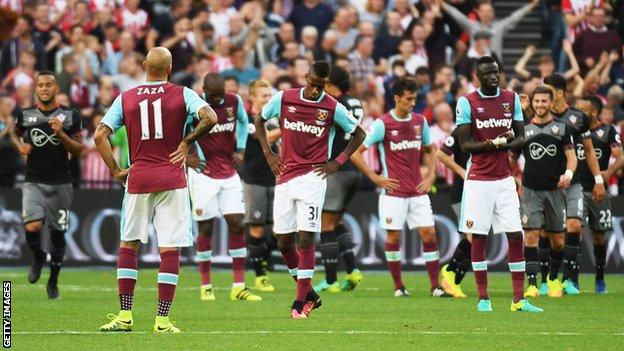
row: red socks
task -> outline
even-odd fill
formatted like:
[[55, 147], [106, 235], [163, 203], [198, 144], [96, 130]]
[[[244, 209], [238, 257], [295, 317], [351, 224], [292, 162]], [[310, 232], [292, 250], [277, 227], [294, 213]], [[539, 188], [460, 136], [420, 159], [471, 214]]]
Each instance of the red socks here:
[[287, 251], [285, 250], [281, 251], [284, 261], [291, 275], [296, 282], [297, 280], [298, 272], [298, 268], [300, 257], [299, 253], [296, 248], [291, 248], [293, 249]]
[[199, 235], [197, 239], [197, 256], [196, 256], [198, 263], [202, 286], [211, 284], [211, 257], [212, 253], [211, 246], [211, 237], [200, 236]]
[[437, 244], [436, 242], [431, 242], [429, 243], [423, 243], [423, 255], [430, 280], [431, 286], [431, 292], [439, 286], [438, 277], [439, 279], [439, 254]]
[[473, 235], [471, 251], [472, 266], [478, 290], [479, 299], [489, 299], [487, 288], [487, 270], [486, 251], [487, 237], [480, 235]]
[[392, 278], [394, 282], [394, 286], [395, 290], [399, 289], [404, 288], [401, 277], [401, 259], [400, 246], [399, 244], [389, 243], [387, 242], [385, 245], [385, 253], [387, 262]]
[[121, 247], [119, 250], [119, 255], [117, 265], [117, 271], [118, 289], [120, 300], [121, 310], [131, 310], [132, 306], [134, 290], [138, 276], [138, 263], [137, 252], [129, 248]]
[[307, 248], [299, 249], [299, 259], [297, 277], [297, 284], [296, 301], [305, 301], [306, 297], [308, 293], [312, 287], [311, 282], [314, 273], [315, 265], [315, 246], [313, 245]]
[[247, 250], [245, 244], [245, 238], [244, 233], [229, 233], [229, 253], [233, 260], [232, 266], [233, 270], [233, 280], [234, 284], [244, 284], [244, 278]]
[[161, 261], [158, 276], [158, 316], [168, 316], [170, 307], [173, 300], [178, 279], [180, 256], [179, 250], [167, 251], [160, 254]]
[[523, 297], [523, 289], [525, 274], [525, 265], [523, 249], [523, 240], [509, 240], [508, 263], [511, 274], [513, 291], [514, 298], [514, 302], [520, 301]]

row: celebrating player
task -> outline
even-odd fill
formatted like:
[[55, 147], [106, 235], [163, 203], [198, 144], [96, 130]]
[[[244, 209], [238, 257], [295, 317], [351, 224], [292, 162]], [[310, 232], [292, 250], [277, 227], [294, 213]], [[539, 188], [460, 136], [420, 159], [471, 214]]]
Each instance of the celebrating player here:
[[[383, 189], [379, 199], [379, 216], [382, 228], [387, 230], [387, 240], [385, 245], [386, 257], [394, 284], [394, 297], [405, 297], [410, 296], [401, 279], [401, 256], [400, 252], [401, 232], [406, 222], [410, 230], [416, 229], [423, 243], [423, 253], [431, 285], [431, 293], [433, 297], [444, 297], [451, 296], [439, 287], [438, 279], [439, 271], [439, 256], [434, 225], [434, 219], [428, 194], [435, 177], [435, 148], [430, 138], [428, 125], [423, 115], [413, 113], [418, 88], [416, 82], [407, 78], [400, 78], [392, 85], [392, 93], [396, 107], [373, 123], [363, 144], [352, 158], [354, 165], [377, 185]], [[376, 143], [378, 147], [383, 168], [383, 176], [377, 175], [364, 161], [360, 154]], [[421, 147], [426, 152], [422, 158], [429, 171], [424, 180], [421, 171]]]
[[[296, 297], [291, 309], [291, 317], [297, 319], [307, 318], [312, 310], [320, 306], [321, 300], [311, 287], [311, 282], [315, 267], [315, 256], [314, 235], [321, 230], [320, 212], [322, 208], [326, 189], [326, 177], [339, 169], [363, 141], [365, 133], [345, 107], [323, 91], [328, 80], [331, 66], [325, 61], [318, 61], [312, 64], [306, 75], [306, 87], [291, 89], [276, 93], [255, 119], [256, 134], [268, 163], [277, 178], [274, 203], [274, 230], [278, 239], [278, 246], [292, 275], [296, 276], [297, 286]], [[266, 135], [264, 122], [272, 118], [279, 118], [282, 135], [282, 158], [271, 150]], [[331, 152], [330, 139], [334, 134], [335, 124], [353, 136], [345, 149], [336, 159], [327, 161]], [[295, 232], [298, 232], [297, 248], [295, 248]]]
[[194, 155], [187, 157], [189, 188], [192, 204], [193, 219], [198, 221], [199, 233], [197, 240], [197, 256], [201, 279], [200, 298], [206, 301], [215, 299], [211, 282], [211, 246], [214, 218], [220, 214], [224, 216], [228, 227], [228, 241], [229, 253], [233, 261], [233, 283], [229, 298], [235, 300], [260, 301], [261, 297], [251, 293], [245, 286], [244, 277], [247, 252], [244, 233], [243, 218], [245, 211], [242, 184], [236, 170], [242, 164], [248, 135], [248, 119], [242, 98], [236, 94], [224, 93], [225, 84], [223, 78], [214, 72], [205, 75], [203, 88], [206, 100], [215, 111], [218, 121], [208, 134], [196, 142], [196, 149], [198, 156]]
[[[455, 172], [454, 181], [450, 191], [450, 195], [451, 207], [459, 220], [460, 214], [461, 201], [467, 164], [469, 155], [462, 152], [457, 134], [457, 129], [455, 129], [436, 153], [436, 157], [448, 168]], [[468, 235], [461, 234], [462, 238], [458, 244], [449, 263], [445, 265], [441, 268], [441, 284], [444, 290], [450, 293], [455, 297], [466, 297], [461, 288], [460, 284], [471, 265], [471, 237]]]
[[526, 272], [528, 279], [528, 287], [524, 295], [526, 297], [539, 297], [540, 293], [537, 283], [537, 276], [539, 268], [537, 248], [540, 232], [543, 228], [550, 240], [550, 270], [547, 282], [549, 297], [562, 297], [562, 284], [557, 278], [563, 255], [566, 202], [565, 194], [563, 190], [569, 186], [577, 166], [577, 161], [572, 140], [570, 127], [561, 121], [554, 119], [550, 111], [554, 93], [547, 86], [538, 86], [533, 93], [532, 104], [535, 116], [525, 128], [525, 142], [522, 152], [525, 162], [522, 184], [522, 221], [525, 232], [525, 250]]
[[[180, 255], [179, 248], [192, 246], [190, 203], [184, 165], [190, 146], [209, 131], [217, 121], [215, 113], [193, 90], [166, 82], [172, 68], [172, 59], [170, 51], [163, 47], [156, 47], [148, 52], [144, 65], [147, 71], [147, 82], [124, 92], [114, 100], [113, 104], [96, 130], [94, 138], [99, 152], [114, 177], [127, 187], [122, 206], [121, 238], [117, 268], [117, 277], [121, 309], [118, 315], [111, 315], [112, 321], [102, 326], [99, 331], [131, 331], [133, 324], [132, 307], [134, 290], [138, 275], [138, 265], [137, 252], [141, 243], [147, 243], [149, 223], [153, 223], [156, 233], [161, 261], [158, 276], [158, 308], [153, 331], [163, 333], [177, 333], [181, 331], [169, 319], [169, 312], [178, 280]], [[123, 125], [127, 129], [131, 166], [127, 169], [121, 169], [113, 157], [108, 137]], [[197, 126], [183, 139], [185, 127], [193, 116], [199, 118]]]
[[[249, 85], [249, 92], [252, 105], [248, 114], [250, 130], [243, 163], [239, 170], [239, 174], [243, 181], [243, 187], [245, 207], [245, 224], [249, 229], [249, 259], [256, 273], [255, 288], [261, 291], [270, 292], [276, 290], [268, 280], [267, 269], [271, 252], [276, 248], [276, 241], [272, 233], [265, 235], [264, 226], [273, 224], [273, 205], [275, 178], [263, 154], [260, 144], [257, 139], [253, 122], [253, 117], [261, 112], [263, 107], [271, 99], [271, 84], [265, 80], [256, 80]], [[274, 124], [269, 121], [264, 125], [269, 129], [268, 138], [271, 143], [272, 152], [278, 153], [277, 144], [272, 143], [279, 134], [279, 126], [276, 120]]]
[[[349, 202], [353, 197], [358, 189], [361, 175], [350, 161], [346, 161], [339, 171], [328, 176], [327, 181], [327, 189], [324, 202], [321, 223], [321, 252], [325, 269], [325, 279], [313, 287], [317, 291], [327, 290], [334, 292], [353, 290], [363, 279], [362, 273], [355, 266], [355, 259], [353, 239], [343, 222], [342, 217]], [[324, 90], [343, 104], [360, 123], [364, 113], [360, 100], [348, 94], [350, 87], [350, 76], [347, 70], [339, 66], [332, 66], [329, 82]], [[345, 148], [351, 137], [341, 129], [337, 129], [333, 138], [332, 153], [331, 159], [335, 159]], [[337, 269], [339, 255], [344, 258], [347, 276], [341, 286], [337, 281]]]
[[480, 83], [480, 88], [474, 92], [460, 98], [456, 107], [456, 121], [461, 150], [470, 154], [470, 161], [464, 186], [459, 231], [472, 234], [471, 260], [479, 295], [478, 312], [491, 312], [492, 308], [487, 288], [487, 270], [486, 251], [487, 235], [491, 227], [495, 233], [507, 233], [509, 248], [508, 262], [512, 277], [513, 295], [511, 311], [542, 312], [541, 308], [536, 308], [523, 298], [523, 292], [525, 265], [523, 253], [523, 240], [519, 209], [519, 202], [515, 182], [511, 173], [508, 151], [521, 149], [524, 143], [524, 125], [520, 102], [517, 93], [499, 88], [499, 67], [495, 59], [486, 55], [476, 62], [476, 73]]
[[[583, 188], [583, 218], [587, 223], [592, 233], [594, 248], [596, 274], [595, 279], [595, 291], [599, 294], [607, 294], [607, 288], [604, 278], [604, 273], [606, 262], [605, 232], [613, 230], [611, 211], [611, 197], [607, 194], [604, 200], [600, 202], [593, 199], [592, 190], [595, 180], [588, 168], [586, 163], [580, 161], [577, 172], [579, 181]], [[577, 101], [576, 107], [589, 116], [592, 142], [595, 147], [596, 156], [604, 180], [610, 179], [613, 174], [624, 166], [624, 156], [620, 137], [613, 125], [601, 124], [598, 119], [603, 107], [601, 100], [597, 97], [591, 96]], [[615, 158], [615, 162], [608, 164], [611, 156]]]
[[[551, 111], [554, 116], [571, 127], [579, 164], [586, 163], [594, 178], [593, 195], [594, 200], [598, 202], [603, 201], [605, 194], [604, 180], [601, 174], [591, 138], [590, 123], [586, 114], [576, 108], [568, 106], [566, 102], [565, 92], [567, 88], [565, 77], [555, 73], [544, 78], [544, 83], [555, 92]], [[578, 286], [578, 257], [580, 250], [580, 233], [582, 226], [581, 219], [583, 215], [583, 189], [577, 174], [572, 181], [571, 185], [566, 189], [567, 211], [566, 229], [567, 233], [565, 240], [564, 255], [563, 289], [565, 294], [576, 295], [580, 293]], [[546, 241], [542, 246], [546, 247]]]
[[27, 243], [33, 254], [34, 261], [28, 276], [29, 282], [33, 284], [39, 280], [42, 268], [46, 262], [47, 254], [41, 247], [41, 231], [45, 220], [50, 230], [51, 254], [50, 275], [47, 285], [47, 294], [50, 299], [59, 298], [58, 279], [66, 247], [65, 233], [69, 227], [70, 211], [73, 190], [70, 177], [68, 153], [75, 157], [79, 157], [83, 149], [80, 133], [82, 129], [81, 117], [77, 110], [56, 103], [56, 95], [60, 92], [55, 73], [48, 71], [41, 71], [37, 76], [35, 82], [35, 93], [38, 103], [37, 107], [23, 110], [18, 116], [15, 131], [11, 136], [12, 145], [19, 152], [27, 157], [25, 169], [25, 182], [23, 186], [22, 213]]

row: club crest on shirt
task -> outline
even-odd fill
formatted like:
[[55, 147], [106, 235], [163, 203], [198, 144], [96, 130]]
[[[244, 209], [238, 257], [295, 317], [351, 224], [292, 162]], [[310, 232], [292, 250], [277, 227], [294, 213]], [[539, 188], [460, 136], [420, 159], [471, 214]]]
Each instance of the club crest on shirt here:
[[502, 106], [505, 113], [511, 113], [511, 108], [510, 103], [502, 103]]
[[605, 132], [603, 132], [605, 131], [601, 129], [596, 132], [596, 133], [599, 138], [602, 138], [603, 137]]
[[385, 221], [387, 224], [391, 224], [393, 220], [391, 217], [386, 217]]
[[234, 118], [234, 107], [227, 107], [226, 109], [226, 113], [227, 119], [228, 121], [232, 121]]
[[523, 215], [522, 219], [522, 223], [526, 225], [528, 222], [528, 217], [527, 215]]
[[203, 212], [203, 209], [199, 208], [197, 208], [196, 211], [195, 211], [198, 216], [201, 216]]
[[56, 118], [62, 123], [64, 122], [67, 117], [68, 116], [62, 113], [59, 114], [54, 117]]
[[559, 132], [559, 127], [555, 125], [551, 127], [551, 129], [553, 133], [554, 134], [558, 134]]
[[467, 220], [466, 223], [467, 228], [470, 229], [473, 227], [474, 223], [472, 220]]
[[417, 125], [418, 126], [414, 126], [414, 130], [416, 134], [416, 135], [420, 135], [421, 133], [421, 126]]
[[570, 116], [569, 119], [572, 124], [576, 124], [578, 119], [577, 118], [576, 116]]
[[317, 112], [317, 120], [314, 122], [318, 125], [324, 125], [327, 123], [326, 120], [328, 116], [328, 111], [323, 109], [318, 109]]

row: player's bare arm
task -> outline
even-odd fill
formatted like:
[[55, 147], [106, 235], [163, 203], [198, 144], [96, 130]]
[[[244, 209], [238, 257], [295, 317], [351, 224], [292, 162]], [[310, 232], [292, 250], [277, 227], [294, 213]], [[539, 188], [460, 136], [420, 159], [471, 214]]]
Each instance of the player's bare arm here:
[[11, 145], [14, 149], [16, 151], [22, 155], [27, 156], [31, 153], [32, 149], [32, 145], [28, 143], [24, 143], [21, 137], [18, 137], [15, 132], [11, 131], [10, 134], [10, 141]]
[[366, 136], [365, 131], [358, 125], [353, 132], [349, 141], [342, 154], [346, 156], [343, 160], [339, 160], [340, 155], [334, 160], [330, 160], [324, 164], [315, 166], [315, 173], [319, 175], [323, 178], [325, 178], [329, 175], [337, 171], [342, 165], [360, 146], [363, 142]]
[[217, 122], [217, 118], [216, 114], [212, 108], [207, 105], [198, 110], [197, 114], [200, 122], [197, 125], [182, 141], [179, 145], [177, 150], [170, 155], [170, 162], [174, 164], [179, 164], [183, 165], [188, 154], [189, 149], [192, 144], [204, 135], [208, 133]]
[[436, 158], [441, 161], [444, 165], [456, 174], [460, 176], [461, 178], [465, 178], [466, 170], [456, 163], [452, 157], [446, 154], [442, 151], [438, 149], [436, 152]]
[[423, 164], [427, 167], [428, 171], [427, 176], [423, 178], [421, 182], [417, 188], [418, 191], [424, 193], [428, 193], [435, 180], [435, 163], [436, 159], [435, 155], [436, 151], [435, 145], [433, 144], [422, 147], [425, 152], [423, 156]]
[[351, 155], [350, 159], [353, 164], [361, 172], [367, 177], [374, 183], [378, 186], [389, 191], [392, 191], [397, 189], [399, 185], [399, 181], [396, 179], [391, 179], [381, 175], [376, 174], [368, 165], [362, 158], [362, 153], [369, 149], [364, 145], [360, 145], [356, 152]]
[[514, 120], [512, 124], [514, 135], [507, 135], [507, 144], [502, 146], [504, 150], [505, 149], [513, 151], [520, 151], [524, 145], [525, 141], [524, 122], [520, 121], [516, 121]]
[[281, 163], [279, 155], [275, 153], [271, 150], [267, 136], [267, 133], [265, 125], [265, 119], [259, 114], [254, 117], [254, 123], [256, 130], [256, 136], [262, 148], [263, 152], [268, 164], [275, 175], [279, 177], [281, 173]]
[[624, 167], [624, 154], [623, 150], [621, 146], [617, 146], [615, 147], [611, 147], [611, 154], [615, 161], [609, 165], [609, 167], [604, 171], [602, 173], [603, 178], [605, 182], [613, 176], [613, 174]]
[[237, 168], [241, 166], [244, 160], [245, 149], [237, 149], [232, 155], [231, 165], [235, 168]]
[[570, 148], [565, 150], [566, 162], [566, 173], [562, 174], [558, 183], [558, 188], [566, 188], [570, 185], [573, 175], [573, 173], [576, 169], [578, 161], [576, 155], [574, 148]]
[[204, 170], [207, 165], [207, 164], [204, 160], [200, 159], [196, 152], [196, 151], [195, 147], [191, 147], [190, 151], [186, 158], [186, 165], [191, 168], [200, 173]]
[[481, 142], [479, 141], [473, 141], [471, 137], [471, 124], [463, 124], [458, 126], [457, 125], [458, 137], [460, 142], [460, 146], [463, 153], [481, 153], [490, 151], [495, 149], [498, 147], [489, 140]]
[[582, 142], [585, 152], [585, 159], [590, 170], [592, 174], [595, 178], [597, 180], [594, 186], [593, 191], [593, 199], [598, 202], [600, 202], [604, 199], [605, 195], [605, 191], [604, 180], [602, 180], [600, 169], [591, 138], [583, 138]]
[[116, 179], [124, 185], [130, 168], [126, 169], [121, 169], [114, 158], [111, 145], [109, 139], [110, 136], [113, 132], [111, 128], [104, 123], [100, 123], [96, 129], [94, 136], [94, 140], [97, 149], [109, 170], [115, 179]]
[[74, 156], [79, 156], [82, 152], [84, 148], [82, 142], [82, 138], [79, 134], [75, 134], [70, 137], [63, 129], [62, 122], [56, 118], [52, 118], [49, 123], [51, 128], [54, 132], [59, 138], [61, 142], [70, 153]]

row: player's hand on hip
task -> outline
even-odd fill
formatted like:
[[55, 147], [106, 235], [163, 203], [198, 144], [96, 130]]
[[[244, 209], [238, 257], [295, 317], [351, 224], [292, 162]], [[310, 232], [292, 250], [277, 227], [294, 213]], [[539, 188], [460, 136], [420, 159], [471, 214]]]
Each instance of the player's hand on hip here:
[[382, 176], [377, 175], [373, 181], [377, 186], [382, 188], [388, 191], [392, 191], [396, 190], [399, 186], [399, 182], [398, 180], [389, 178]]
[[131, 168], [130, 166], [129, 168], [123, 169], [118, 169], [114, 174], [113, 172], [113, 177], [118, 181], [124, 186], [125, 186], [127, 177]]
[[433, 180], [428, 177], [424, 179], [423, 179], [419, 185], [417, 187], [417, 191], [423, 193], [429, 193], [430, 190], [433, 183]]
[[64, 133], [62, 123], [60, 119], [58, 118], [52, 118], [49, 122], [51, 129], [53, 130], [55, 134], [60, 135], [63, 133]]
[[207, 165], [205, 161], [200, 159], [197, 155], [191, 154], [187, 155], [185, 163], [189, 167], [200, 173], [204, 170]]
[[272, 152], [265, 154], [265, 158], [266, 158], [268, 164], [275, 176], [279, 177], [281, 175], [282, 171], [282, 167], [281, 163], [280, 156]]
[[564, 189], [569, 187], [571, 180], [566, 174], [562, 174], [560, 177], [558, 184], [557, 183], [558, 188], [560, 188]]
[[594, 201], [599, 202], [603, 201], [605, 197], [605, 192], [606, 192], [604, 184], [595, 184], [593, 188], [593, 197]]
[[231, 162], [231, 166], [235, 168], [239, 168], [242, 164], [244, 160], [244, 151], [237, 151], [232, 154]]
[[189, 151], [189, 146], [186, 142], [182, 141], [179, 145], [176, 151], [171, 154], [170, 155], [170, 162], [174, 164], [180, 164], [182, 167], [185, 163], [185, 161]]
[[32, 151], [32, 145], [27, 143], [25, 143], [21, 145], [20, 149], [20, 153], [25, 156], [29, 155]]
[[340, 167], [341, 166], [339, 162], [334, 160], [332, 160], [323, 164], [317, 165], [314, 166], [314, 172], [323, 179], [327, 178], [328, 175], [333, 173], [337, 171]]

